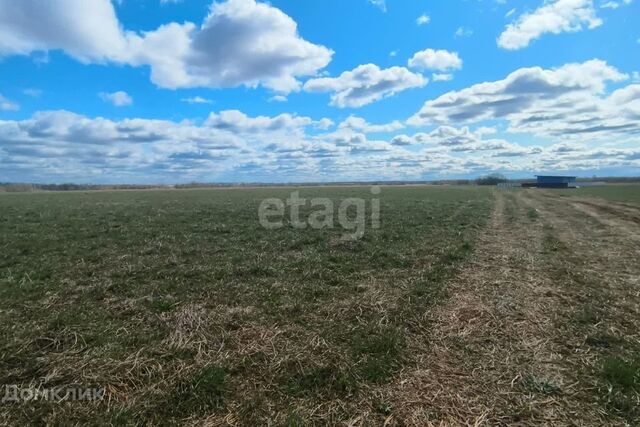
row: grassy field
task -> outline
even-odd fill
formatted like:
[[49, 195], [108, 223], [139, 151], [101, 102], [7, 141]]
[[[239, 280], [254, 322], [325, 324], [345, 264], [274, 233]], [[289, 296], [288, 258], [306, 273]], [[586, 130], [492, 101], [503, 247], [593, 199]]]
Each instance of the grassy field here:
[[640, 185], [624, 184], [617, 184], [613, 185], [610, 185], [587, 187], [569, 190], [561, 190], [560, 193], [565, 196], [582, 197], [595, 197], [617, 202], [622, 202], [640, 204]]
[[[381, 228], [368, 228], [360, 241], [344, 241], [342, 228], [315, 230], [286, 226], [278, 230], [267, 230], [258, 223], [258, 206], [264, 198], [287, 198], [292, 188], [6, 194], [0, 196], [0, 338], [4, 344], [0, 356], [0, 383], [39, 388], [80, 386], [105, 388], [107, 400], [97, 403], [39, 401], [0, 406], [0, 421], [10, 424], [180, 424], [210, 419], [212, 424], [259, 425], [263, 424], [298, 425], [347, 422], [365, 401], [375, 419], [384, 420], [394, 409], [375, 391], [396, 379], [402, 370], [421, 364], [421, 355], [411, 343], [429, 341], [429, 312], [449, 297], [444, 283], [474, 250], [476, 239], [491, 217], [494, 200], [491, 190], [472, 188], [399, 187], [381, 189]], [[328, 197], [337, 201], [352, 197], [373, 198], [368, 188], [301, 188], [301, 197]], [[309, 207], [302, 210], [303, 218], [311, 212]]]
[[[578, 425], [634, 426], [640, 418], [640, 186], [614, 186], [568, 190], [502, 190], [474, 187], [384, 187], [378, 196], [368, 187], [343, 187], [69, 192], [65, 193], [0, 194], [0, 386], [15, 385], [20, 390], [105, 389], [104, 401], [55, 401], [50, 399], [0, 402], [0, 425], [138, 425], [275, 426]], [[259, 222], [259, 206], [267, 198], [287, 199], [296, 191], [304, 198], [329, 198], [336, 204], [358, 197], [366, 205], [364, 234], [360, 240], [345, 239], [336, 214], [335, 227], [302, 229], [290, 222], [287, 208], [282, 229], [267, 229]], [[312, 218], [318, 208], [308, 204], [300, 210], [300, 219]], [[373, 227], [376, 199], [380, 204], [380, 228]]]

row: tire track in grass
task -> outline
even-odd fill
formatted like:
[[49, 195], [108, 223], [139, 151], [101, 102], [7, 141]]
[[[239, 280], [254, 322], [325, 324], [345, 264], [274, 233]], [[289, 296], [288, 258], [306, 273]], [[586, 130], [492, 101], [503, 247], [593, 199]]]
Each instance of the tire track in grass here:
[[583, 206], [561, 199], [551, 192], [530, 192], [529, 199], [540, 206], [548, 225], [546, 238], [550, 246], [556, 248], [557, 256], [550, 260], [550, 269], [564, 287], [568, 307], [557, 320], [559, 327], [564, 327], [567, 345], [572, 351], [566, 362], [574, 373], [581, 390], [583, 401], [592, 401], [603, 413], [603, 425], [636, 425], [640, 416], [640, 321], [640, 271], [637, 260], [640, 256], [637, 241], [640, 226], [611, 216], [609, 212], [585, 211]]
[[[566, 361], [574, 357], [563, 340], [563, 335], [575, 332], [572, 328], [558, 328], [559, 322], [572, 312], [573, 295], [565, 290], [566, 283], [560, 283], [548, 264], [549, 246], [544, 218], [539, 219], [538, 203], [525, 203], [520, 193], [507, 194], [497, 190], [495, 213], [470, 260], [448, 284], [452, 296], [449, 302], [432, 313], [433, 331], [429, 342], [419, 344], [423, 353], [418, 369], [404, 371], [398, 381], [379, 392], [380, 397], [395, 409], [387, 420], [390, 425], [539, 425], [543, 424], [592, 425], [621, 424], [621, 418], [610, 418], [598, 401], [594, 390], [580, 391], [573, 370], [575, 364]], [[537, 215], [529, 215], [533, 208]]]

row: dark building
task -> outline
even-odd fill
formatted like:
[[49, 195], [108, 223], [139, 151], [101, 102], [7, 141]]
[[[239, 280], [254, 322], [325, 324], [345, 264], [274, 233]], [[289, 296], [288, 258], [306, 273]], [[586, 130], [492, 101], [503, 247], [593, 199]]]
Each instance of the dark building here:
[[538, 175], [536, 184], [538, 188], [572, 188], [576, 187], [576, 176], [544, 176]]

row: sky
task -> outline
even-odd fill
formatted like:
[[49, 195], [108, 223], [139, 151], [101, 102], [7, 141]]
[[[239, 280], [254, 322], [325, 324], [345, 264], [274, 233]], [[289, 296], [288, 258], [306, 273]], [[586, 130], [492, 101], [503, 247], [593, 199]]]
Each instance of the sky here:
[[0, 0], [0, 182], [127, 184], [164, 184], [194, 182], [309, 182], [458, 179], [497, 173], [516, 178], [549, 173], [585, 176], [640, 176], [640, 0], [274, 0], [270, 2], [247, 0]]

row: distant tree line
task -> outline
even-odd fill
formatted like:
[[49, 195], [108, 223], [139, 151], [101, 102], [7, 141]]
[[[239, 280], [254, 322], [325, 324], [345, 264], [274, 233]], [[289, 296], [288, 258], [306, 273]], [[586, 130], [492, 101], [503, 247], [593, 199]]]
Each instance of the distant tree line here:
[[0, 192], [23, 192], [46, 191], [81, 191], [104, 190], [118, 190], [164, 188], [173, 188], [173, 186], [145, 185], [126, 184], [124, 185], [107, 185], [85, 184], [61, 183], [63, 184], [44, 184], [22, 183], [0, 183]]
[[[111, 190], [171, 189], [238, 187], [274, 187], [302, 185], [307, 186], [341, 185], [346, 186], [379, 185], [419, 185], [423, 184], [436, 185], [472, 185], [493, 186], [510, 181], [503, 174], [493, 173], [473, 180], [467, 179], [436, 180], [430, 181], [380, 181], [358, 182], [301, 182], [279, 183], [200, 183], [196, 182], [172, 185], [144, 185], [134, 184], [112, 185], [80, 184], [69, 183], [55, 184], [20, 183], [6, 183], [0, 182], [0, 192], [24, 192], [47, 191], [78, 191]], [[578, 181], [587, 182], [628, 183], [640, 183], [640, 177], [590, 177], [588, 178], [578, 178]], [[522, 180], [515, 180], [514, 183]]]
[[493, 173], [495, 174], [490, 174], [476, 179], [475, 182], [477, 185], [490, 186], [494, 186], [499, 184], [508, 182], [507, 178], [503, 174]]

